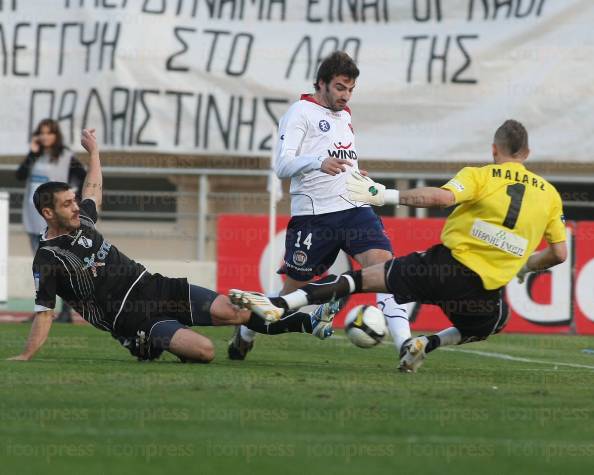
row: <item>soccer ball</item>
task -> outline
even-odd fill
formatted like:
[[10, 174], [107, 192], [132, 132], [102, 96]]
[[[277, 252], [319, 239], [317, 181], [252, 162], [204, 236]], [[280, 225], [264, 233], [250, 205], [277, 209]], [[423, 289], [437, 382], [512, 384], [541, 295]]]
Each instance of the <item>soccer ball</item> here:
[[345, 329], [348, 339], [355, 345], [362, 348], [369, 348], [377, 345], [382, 342], [387, 332], [384, 314], [376, 307], [369, 305], [359, 305], [350, 310], [345, 319]]

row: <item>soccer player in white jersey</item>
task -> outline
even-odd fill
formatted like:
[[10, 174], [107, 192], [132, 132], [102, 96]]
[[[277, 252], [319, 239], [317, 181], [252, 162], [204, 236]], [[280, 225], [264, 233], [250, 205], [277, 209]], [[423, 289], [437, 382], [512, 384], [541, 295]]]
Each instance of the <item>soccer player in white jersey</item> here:
[[[291, 218], [286, 234], [284, 264], [282, 271], [287, 276], [280, 295], [294, 291], [321, 275], [333, 264], [341, 249], [365, 267], [392, 260], [392, 246], [385, 233], [381, 220], [367, 204], [350, 200], [346, 188], [347, 177], [355, 170], [359, 170], [354, 128], [348, 103], [354, 91], [359, 70], [350, 56], [343, 52], [335, 52], [323, 60], [318, 70], [313, 94], [303, 94], [300, 100], [294, 103], [281, 119], [279, 126], [279, 139], [276, 149], [276, 171], [278, 178], [291, 178]], [[392, 294], [377, 294], [377, 303], [385, 315], [397, 349], [411, 336], [406, 307], [396, 303]], [[243, 360], [253, 345], [255, 333], [245, 327], [237, 328], [229, 345], [229, 358]], [[332, 334], [332, 320], [339, 307], [338, 301], [334, 305], [319, 307], [313, 334], [323, 339]]]

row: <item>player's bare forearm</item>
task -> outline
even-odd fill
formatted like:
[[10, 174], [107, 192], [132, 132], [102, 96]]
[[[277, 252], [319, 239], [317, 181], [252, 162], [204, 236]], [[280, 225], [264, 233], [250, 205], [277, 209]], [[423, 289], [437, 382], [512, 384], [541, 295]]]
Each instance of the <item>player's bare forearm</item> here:
[[100, 207], [102, 200], [102, 173], [98, 146], [95, 134], [95, 129], [83, 129], [81, 139], [81, 144], [89, 154], [90, 159], [86, 178], [83, 185], [82, 194], [82, 199], [93, 199], [98, 207]]
[[432, 187], [423, 187], [408, 190], [400, 191], [399, 196], [399, 204], [418, 208], [441, 207], [447, 207], [455, 205], [455, 198], [452, 192], [440, 188]]
[[53, 314], [53, 310], [50, 310], [36, 313], [24, 350], [20, 355], [9, 359], [11, 360], [24, 361], [30, 360], [44, 344], [48, 336], [52, 324]]
[[552, 244], [551, 244], [545, 249], [530, 256], [526, 265], [528, 271], [539, 271], [548, 269], [565, 261], [567, 255], [566, 242], [561, 242]]

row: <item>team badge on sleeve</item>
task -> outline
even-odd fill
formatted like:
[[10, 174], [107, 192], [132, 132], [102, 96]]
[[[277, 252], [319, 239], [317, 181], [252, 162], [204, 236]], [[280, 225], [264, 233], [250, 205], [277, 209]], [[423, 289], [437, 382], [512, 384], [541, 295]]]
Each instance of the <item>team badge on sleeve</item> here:
[[322, 132], [328, 132], [330, 129], [330, 125], [328, 121], [324, 120], [320, 120], [319, 123], [319, 127]]

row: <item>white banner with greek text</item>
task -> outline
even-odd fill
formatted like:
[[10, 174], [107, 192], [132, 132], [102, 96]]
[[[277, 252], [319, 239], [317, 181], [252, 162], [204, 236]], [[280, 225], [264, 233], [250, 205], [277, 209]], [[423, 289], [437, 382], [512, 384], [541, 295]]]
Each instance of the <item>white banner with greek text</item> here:
[[271, 145], [271, 129], [288, 107], [302, 92], [310, 92], [320, 58], [339, 48], [354, 56], [362, 72], [350, 104], [360, 159], [489, 162], [493, 131], [507, 118], [516, 118], [528, 127], [533, 161], [591, 162], [594, 145], [594, 2], [587, 0], [0, 0], [0, 155], [24, 155], [33, 129], [39, 120], [48, 116], [59, 120], [67, 143], [76, 149], [80, 128], [94, 126], [104, 150], [192, 154], [268, 156]]

